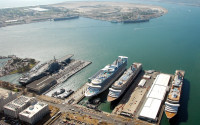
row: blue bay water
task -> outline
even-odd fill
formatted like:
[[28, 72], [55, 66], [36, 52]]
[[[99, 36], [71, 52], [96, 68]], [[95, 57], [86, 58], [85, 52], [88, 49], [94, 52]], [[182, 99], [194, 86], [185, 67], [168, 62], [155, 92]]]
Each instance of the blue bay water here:
[[[153, 19], [146, 23], [130, 24], [116, 24], [108, 22], [84, 18], [80, 18], [76, 20], [63, 21], [57, 22], [43, 22], [0, 28], [0, 55], [5, 55], [14, 54], [21, 57], [31, 57], [41, 61], [46, 61], [54, 58], [52, 56], [60, 57], [70, 53], [74, 54], [76, 59], [90, 60], [94, 63], [72, 77], [70, 79], [60, 86], [76, 90], [88, 80], [86, 79], [92, 75], [107, 64], [111, 63], [116, 59], [118, 55], [124, 55], [129, 57], [129, 67], [132, 62], [142, 62], [145, 70], [150, 69], [155, 69], [165, 73], [169, 73], [174, 74], [175, 69], [182, 69], [186, 71], [182, 100], [182, 107], [179, 112], [177, 120], [173, 122], [173, 124], [190, 125], [200, 124], [200, 120], [198, 116], [200, 110], [198, 106], [200, 103], [199, 96], [200, 84], [199, 76], [200, 66], [200, 37], [199, 33], [200, 27], [200, 8], [191, 6], [186, 6], [162, 3], [150, 2], [147, 3], [160, 5], [168, 9], [168, 14], [165, 15], [159, 18]], [[166, 125], [169, 122], [163, 114], [162, 124]], [[2, 78], [12, 81], [14, 79], [6, 78]], [[104, 105], [106, 108], [107, 104]]]

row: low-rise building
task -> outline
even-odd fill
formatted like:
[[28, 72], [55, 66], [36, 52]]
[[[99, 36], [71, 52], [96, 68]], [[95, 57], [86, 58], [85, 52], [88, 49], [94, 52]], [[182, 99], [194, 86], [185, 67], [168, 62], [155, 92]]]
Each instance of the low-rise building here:
[[45, 115], [49, 113], [49, 109], [48, 104], [47, 104], [43, 102], [38, 102], [35, 104], [30, 106], [20, 113], [19, 114], [19, 119], [30, 124], [34, 124], [44, 117]]
[[3, 106], [8, 103], [17, 98], [17, 93], [13, 92], [12, 91], [1, 88], [0, 89], [0, 112], [3, 111]]
[[7, 115], [12, 116], [10, 117], [18, 118], [19, 113], [32, 104], [34, 104], [36, 102], [35, 98], [32, 98], [24, 96], [21, 96], [17, 98], [16, 99], [10, 102], [5, 105], [4, 106], [4, 114]]

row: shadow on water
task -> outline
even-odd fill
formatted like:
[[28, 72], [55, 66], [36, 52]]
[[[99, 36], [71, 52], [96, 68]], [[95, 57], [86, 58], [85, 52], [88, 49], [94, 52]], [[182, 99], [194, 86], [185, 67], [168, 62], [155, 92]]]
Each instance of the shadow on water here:
[[188, 104], [189, 98], [190, 86], [190, 82], [186, 79], [185, 78], [183, 83], [185, 84], [183, 84], [181, 97], [179, 110], [177, 115], [172, 119], [170, 119], [170, 125], [178, 125], [182, 122], [187, 122], [188, 118]]

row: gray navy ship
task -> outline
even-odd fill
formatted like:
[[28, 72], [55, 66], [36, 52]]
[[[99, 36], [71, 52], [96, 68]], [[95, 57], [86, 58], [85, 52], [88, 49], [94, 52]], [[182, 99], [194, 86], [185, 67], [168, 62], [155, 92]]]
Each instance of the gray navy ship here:
[[22, 75], [19, 79], [19, 83], [23, 85], [26, 85], [47, 75], [51, 74], [56, 72], [69, 62], [70, 58], [74, 55], [68, 55], [66, 56], [65, 56], [57, 60], [54, 57], [54, 60], [50, 60], [49, 62], [46, 62], [42, 64], [35, 66], [33, 69], [26, 73]]
[[104, 91], [117, 79], [125, 70], [127, 65], [128, 57], [123, 56], [119, 56], [117, 60], [116, 60], [110, 65], [105, 66], [105, 67], [96, 73], [95, 75], [88, 79], [88, 84], [87, 82], [88, 88], [85, 93], [85, 96], [88, 97], [92, 97], [97, 95]]

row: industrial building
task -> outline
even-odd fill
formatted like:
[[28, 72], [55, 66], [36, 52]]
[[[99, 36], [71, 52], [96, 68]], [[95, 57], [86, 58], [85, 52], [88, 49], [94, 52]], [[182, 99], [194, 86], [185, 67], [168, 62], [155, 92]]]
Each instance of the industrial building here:
[[17, 98], [17, 93], [13, 92], [12, 91], [1, 88], [0, 89], [0, 112], [3, 111], [3, 106], [8, 103]]
[[26, 108], [32, 104], [34, 104], [36, 102], [35, 98], [30, 98], [25, 96], [21, 96], [19, 97], [14, 100], [10, 102], [5, 105], [4, 106], [4, 114], [7, 115], [12, 116], [10, 117], [18, 118], [18, 114]]
[[168, 84], [170, 80], [171, 76], [166, 74], [159, 74], [156, 78], [148, 93], [146, 97], [146, 101], [139, 115], [139, 118], [142, 119], [154, 122], [158, 121], [157, 120], [158, 113], [160, 109], [161, 104], [166, 94], [166, 90], [168, 89]]
[[46, 76], [42, 78], [31, 83], [26, 86], [29, 92], [30, 91], [35, 92], [35, 93], [40, 94], [41, 94], [46, 91], [51, 87], [57, 83], [56, 80], [49, 76]]
[[19, 114], [19, 119], [22, 121], [26, 122], [30, 124], [34, 124], [44, 117], [48, 112], [49, 114], [49, 109], [48, 104], [42, 102], [38, 102], [35, 104], [30, 106], [20, 113]]

